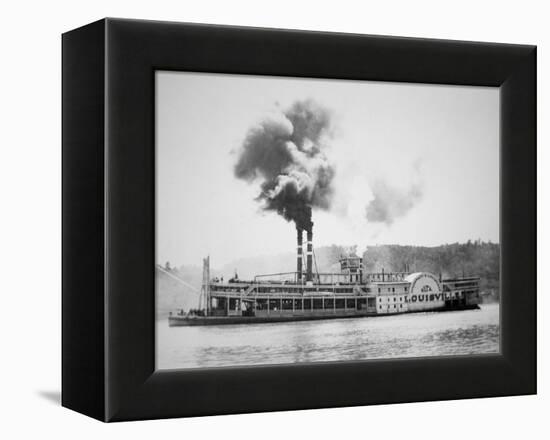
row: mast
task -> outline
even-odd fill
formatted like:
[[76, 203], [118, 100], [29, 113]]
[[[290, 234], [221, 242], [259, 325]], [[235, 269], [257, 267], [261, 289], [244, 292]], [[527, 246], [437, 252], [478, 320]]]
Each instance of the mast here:
[[207, 317], [210, 313], [210, 306], [211, 308], [210, 299], [210, 286], [209, 288], [210, 275], [209, 256], [203, 259], [203, 275], [201, 291], [201, 299], [204, 295], [205, 301], [205, 314]]

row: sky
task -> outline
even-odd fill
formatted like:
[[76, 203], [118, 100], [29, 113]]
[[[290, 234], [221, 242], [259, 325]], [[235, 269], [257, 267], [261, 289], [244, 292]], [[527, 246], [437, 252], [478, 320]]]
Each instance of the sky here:
[[220, 267], [236, 259], [295, 251], [296, 227], [276, 213], [262, 210], [259, 200], [260, 182], [240, 179], [233, 172], [248, 134], [263, 121], [281, 117], [295, 102], [311, 100], [330, 114], [330, 131], [322, 140], [323, 156], [334, 170], [331, 204], [327, 210], [313, 209], [314, 247], [335, 244], [364, 248], [369, 245], [390, 244], [431, 246], [477, 239], [499, 243], [499, 89], [487, 87], [435, 85], [341, 80], [332, 80], [158, 71], [156, 75], [156, 255], [157, 263], [200, 265], [203, 257], [210, 255], [212, 267]]

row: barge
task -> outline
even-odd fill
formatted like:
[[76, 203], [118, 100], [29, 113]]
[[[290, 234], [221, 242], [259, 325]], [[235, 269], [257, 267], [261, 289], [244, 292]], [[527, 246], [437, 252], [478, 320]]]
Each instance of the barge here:
[[170, 326], [214, 325], [281, 322], [383, 316], [417, 312], [479, 309], [479, 277], [443, 278], [428, 272], [385, 272], [367, 273], [364, 269], [363, 259], [355, 254], [344, 255], [339, 259], [340, 271], [333, 273], [320, 273], [313, 270], [314, 257], [311, 230], [307, 231], [306, 255], [304, 260], [303, 231], [297, 230], [297, 271], [275, 274], [259, 275], [250, 280], [240, 280], [237, 275], [226, 281], [216, 277], [211, 279], [209, 257], [203, 260], [203, 279], [199, 309], [188, 313], [182, 310], [171, 312], [168, 321]]

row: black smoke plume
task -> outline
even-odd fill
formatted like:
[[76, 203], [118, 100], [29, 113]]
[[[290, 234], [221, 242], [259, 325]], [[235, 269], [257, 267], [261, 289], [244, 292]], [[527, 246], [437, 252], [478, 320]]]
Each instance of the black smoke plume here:
[[239, 152], [234, 172], [237, 177], [248, 182], [258, 182], [260, 191], [257, 200], [262, 203], [263, 210], [276, 212], [288, 221], [293, 221], [299, 229], [312, 230], [312, 209], [329, 209], [333, 190], [332, 185], [334, 170], [323, 151], [330, 129], [330, 117], [329, 112], [312, 101], [296, 101], [291, 107], [277, 115], [267, 118], [249, 130]]

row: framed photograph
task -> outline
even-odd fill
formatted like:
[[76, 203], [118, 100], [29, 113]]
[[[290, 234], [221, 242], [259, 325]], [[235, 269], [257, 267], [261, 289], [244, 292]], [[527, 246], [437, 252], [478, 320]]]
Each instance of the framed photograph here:
[[63, 34], [63, 405], [104, 421], [112, 421], [528, 394], [536, 393], [536, 50], [534, 46], [418, 39], [112, 19], [106, 19]]

